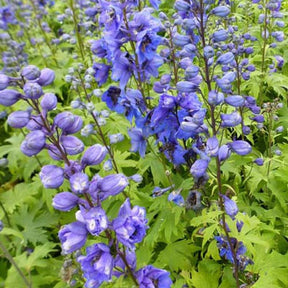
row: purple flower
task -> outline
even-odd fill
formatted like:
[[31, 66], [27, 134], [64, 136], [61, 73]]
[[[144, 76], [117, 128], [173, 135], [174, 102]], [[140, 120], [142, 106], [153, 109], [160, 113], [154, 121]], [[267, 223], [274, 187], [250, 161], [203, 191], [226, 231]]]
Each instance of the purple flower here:
[[231, 63], [233, 60], [234, 62], [234, 54], [232, 52], [228, 52], [224, 54], [223, 54], [217, 59], [216, 63], [222, 65], [227, 65]]
[[136, 277], [139, 284], [139, 288], [170, 288], [172, 284], [172, 280], [169, 278], [170, 273], [164, 270], [156, 268], [151, 265], [149, 265], [142, 268], [136, 273]]
[[243, 156], [248, 154], [252, 151], [252, 147], [251, 146], [248, 142], [242, 140], [238, 140], [227, 144], [231, 150], [239, 155]]
[[95, 72], [94, 77], [95, 77], [95, 81], [97, 82], [99, 86], [102, 86], [105, 82], [106, 84], [107, 78], [108, 80], [109, 73], [111, 66], [105, 64], [99, 63], [94, 63], [93, 66], [93, 68]]
[[70, 112], [63, 112], [58, 114], [57, 114], [55, 118], [54, 119], [54, 124], [60, 128], [64, 132], [67, 134], [73, 134], [81, 130], [83, 122], [82, 118], [79, 116], [75, 115]]
[[42, 131], [38, 130], [34, 131], [33, 131], [26, 135], [25, 139], [22, 143], [20, 148], [22, 152], [23, 153], [28, 156], [30, 157], [37, 154], [44, 148], [46, 140], [46, 136], [45, 135]]
[[66, 136], [62, 135], [60, 139], [60, 143], [61, 143], [65, 151], [68, 155], [76, 155], [80, 153], [84, 150], [84, 145], [82, 141], [76, 137], [74, 136]]
[[117, 239], [124, 245], [130, 249], [134, 249], [136, 243], [140, 243], [143, 239], [146, 233], [146, 229], [148, 228], [147, 224], [146, 213], [144, 208], [138, 206], [134, 206], [132, 210], [129, 197], [120, 208], [118, 216], [112, 223], [113, 228], [115, 231]]
[[224, 94], [220, 92], [216, 92], [215, 90], [211, 90], [210, 92], [209, 90], [208, 98], [208, 102], [210, 105], [214, 105], [216, 106], [220, 104], [224, 101]]
[[245, 100], [242, 96], [238, 95], [233, 95], [229, 96], [225, 98], [225, 102], [229, 105], [233, 106], [234, 107], [243, 107], [245, 102]]
[[43, 110], [50, 111], [56, 108], [57, 106], [57, 97], [52, 93], [45, 93], [41, 100], [40, 104]]
[[27, 65], [29, 66], [24, 67], [21, 72], [21, 75], [28, 80], [34, 80], [36, 79], [40, 76], [40, 72], [39, 68], [33, 65]]
[[56, 194], [53, 199], [52, 206], [56, 209], [62, 211], [69, 211], [75, 207], [78, 203], [79, 199], [75, 194], [68, 192], [63, 192]]
[[178, 206], [184, 206], [184, 200], [183, 196], [179, 193], [181, 191], [172, 191], [168, 196], [168, 201], [172, 201], [173, 202]]
[[37, 80], [37, 83], [42, 86], [47, 86], [54, 82], [55, 76], [55, 75], [54, 71], [48, 68], [45, 68], [41, 70], [41, 72], [40, 76]]
[[98, 187], [100, 190], [100, 196], [101, 200], [103, 200], [110, 196], [113, 196], [118, 194], [124, 190], [129, 183], [126, 176], [122, 174], [112, 174], [105, 177], [99, 181]]
[[216, 157], [219, 149], [219, 142], [216, 136], [212, 136], [214, 137], [209, 138], [206, 143], [206, 151], [205, 151], [208, 156], [211, 157]]
[[0, 91], [6, 89], [8, 87], [10, 80], [10, 78], [4, 74], [1, 74], [0, 72]]
[[25, 94], [25, 96], [24, 97], [29, 99], [33, 99], [33, 100], [37, 99], [41, 97], [43, 93], [42, 87], [38, 84], [33, 82], [28, 82], [24, 85], [23, 90]]
[[87, 166], [91, 166], [100, 164], [104, 159], [108, 151], [107, 152], [107, 148], [99, 144], [95, 144], [87, 149], [84, 154], [81, 161], [82, 165]]
[[229, 149], [228, 145], [223, 145], [219, 148], [218, 153], [218, 157], [220, 161], [220, 162], [222, 161], [226, 161], [224, 160], [228, 159], [231, 154], [231, 150]]
[[221, 197], [222, 197], [224, 201], [224, 205], [226, 213], [233, 219], [234, 219], [238, 212], [238, 208], [235, 202], [229, 198], [225, 195], [221, 195]]
[[230, 8], [226, 6], [217, 6], [219, 7], [215, 7], [211, 12], [213, 14], [219, 17], [225, 17], [229, 15], [230, 13]]
[[258, 165], [259, 166], [263, 166], [264, 162], [263, 158], [256, 158], [254, 161], [254, 163]]
[[86, 225], [78, 221], [77, 221], [70, 224], [63, 226], [60, 230], [58, 234], [62, 247], [62, 249], [64, 254], [68, 254], [73, 252], [83, 247], [86, 241], [87, 235]]
[[86, 283], [85, 287], [89, 287], [98, 288], [102, 282], [111, 280], [114, 261], [112, 256], [110, 253], [110, 248], [106, 244], [98, 243], [93, 245], [86, 248], [87, 256], [78, 256], [77, 261], [81, 264], [81, 268], [84, 273], [84, 277], [86, 278]]
[[79, 172], [77, 173], [76, 173], [69, 178], [70, 182], [71, 190], [75, 193], [84, 193], [89, 187], [89, 180], [88, 176], [85, 173]]
[[64, 178], [64, 170], [61, 168], [55, 165], [45, 165], [47, 166], [43, 166], [39, 174], [41, 181], [44, 187], [50, 189], [55, 189], [59, 187], [63, 184]]
[[217, 42], [219, 42], [227, 40], [228, 36], [228, 34], [227, 30], [222, 29], [220, 30], [219, 30], [215, 32], [214, 32], [212, 36], [214, 41]]
[[199, 179], [199, 178], [204, 176], [208, 167], [209, 162], [207, 160], [201, 159], [197, 159], [193, 164], [190, 169], [190, 172], [195, 179]]
[[240, 124], [242, 120], [240, 114], [236, 111], [229, 114], [221, 114], [220, 116], [222, 120], [221, 126], [226, 128], [227, 127], [234, 127]]
[[94, 236], [97, 236], [108, 227], [108, 220], [105, 212], [102, 208], [98, 207], [93, 207], [86, 211], [83, 209], [81, 209], [81, 214], [83, 218], [84, 222], [85, 220], [87, 230]]
[[142, 129], [137, 128], [133, 128], [127, 131], [131, 139], [131, 146], [132, 144], [130, 151], [135, 152], [139, 151], [139, 153], [142, 158], [145, 156], [146, 146], [146, 141], [143, 135]]
[[16, 103], [23, 95], [17, 91], [15, 90], [10, 89], [6, 89], [1, 91], [0, 92], [0, 105], [7, 106], [7, 107], [12, 105]]
[[10, 126], [14, 128], [21, 128], [25, 127], [28, 123], [30, 119], [30, 113], [26, 111], [14, 111], [16, 112], [12, 112], [8, 117], [7, 121]]

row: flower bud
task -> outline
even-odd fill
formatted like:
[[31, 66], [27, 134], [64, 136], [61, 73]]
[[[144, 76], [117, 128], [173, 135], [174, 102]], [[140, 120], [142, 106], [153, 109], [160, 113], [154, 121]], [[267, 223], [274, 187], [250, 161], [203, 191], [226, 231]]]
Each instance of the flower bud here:
[[185, 12], [189, 11], [189, 10], [191, 7], [191, 5], [185, 1], [181, 0], [177, 0], [174, 5], [174, 9], [180, 12]]
[[5, 89], [5, 90], [0, 91], [0, 105], [7, 106], [7, 107], [12, 105], [16, 103], [21, 97], [22, 96], [18, 91], [9, 89]]
[[182, 35], [178, 33], [176, 33], [173, 38], [173, 41], [175, 45], [182, 47], [190, 43], [191, 41], [190, 37], [185, 35]]
[[108, 151], [107, 151], [106, 147], [103, 146], [99, 144], [95, 144], [87, 149], [84, 154], [81, 161], [82, 165], [87, 166], [97, 165], [101, 163], [104, 159]]
[[228, 52], [224, 54], [223, 54], [218, 58], [216, 62], [217, 62], [217, 64], [223, 65], [227, 65], [231, 63], [234, 59], [234, 54], [232, 52]]
[[55, 76], [55, 75], [54, 71], [48, 68], [45, 68], [41, 70], [41, 73], [39, 79], [38, 77], [37, 83], [42, 86], [47, 86], [54, 82]]
[[214, 32], [212, 36], [214, 41], [217, 42], [219, 42], [227, 40], [228, 36], [228, 34], [227, 30], [222, 29], [220, 30], [219, 30], [215, 32]]
[[47, 111], [50, 111], [56, 108], [57, 104], [57, 97], [52, 93], [45, 93], [42, 99], [40, 104], [43, 109]]
[[52, 206], [56, 209], [62, 211], [69, 211], [75, 207], [78, 203], [79, 199], [77, 196], [70, 192], [63, 192], [56, 194], [53, 199]]
[[230, 149], [237, 154], [243, 156], [248, 154], [252, 151], [252, 147], [251, 146], [248, 142], [242, 140], [238, 140], [227, 144]]
[[233, 219], [235, 219], [233, 218], [237, 215], [238, 211], [238, 208], [235, 202], [229, 198], [225, 195], [221, 195], [224, 201], [224, 207], [227, 214], [228, 215]]
[[253, 162], [259, 166], [263, 166], [264, 162], [263, 158], [256, 158]]
[[8, 160], [5, 158], [0, 158], [0, 167], [4, 167], [8, 166]]
[[229, 96], [225, 98], [225, 102], [229, 105], [233, 106], [234, 107], [243, 107], [244, 103], [245, 103], [245, 99], [242, 96], [238, 95], [232, 95], [230, 96]]
[[198, 75], [199, 71], [199, 67], [195, 66], [196, 65], [192, 65], [188, 67], [185, 71], [185, 79], [189, 81], [192, 78], [196, 77]]
[[205, 151], [207, 155], [207, 156], [212, 157], [216, 157], [218, 152], [219, 147], [219, 143], [217, 137], [213, 136], [214, 137], [209, 138], [206, 143], [206, 151]]
[[242, 120], [242, 119], [239, 113], [235, 111], [230, 114], [221, 114], [220, 116], [222, 120], [221, 126], [224, 127], [234, 127], [240, 124]]
[[79, 172], [77, 173], [76, 173], [70, 177], [70, 181], [71, 189], [74, 193], [82, 193], [86, 191], [89, 187], [89, 179], [88, 177], [85, 173]]
[[216, 7], [210, 12], [216, 16], [221, 17], [225, 17], [229, 15], [230, 13], [230, 8], [226, 6], [220, 6]]
[[74, 136], [66, 136], [64, 135], [60, 137], [60, 142], [64, 148], [65, 152], [69, 155], [76, 155], [80, 153], [84, 150], [84, 145], [82, 141], [76, 137]]
[[40, 77], [40, 72], [39, 68], [33, 65], [29, 65], [25, 67], [24, 67], [21, 72], [21, 75], [28, 80], [34, 80]]
[[214, 51], [213, 47], [209, 46], [205, 46], [204, 49], [204, 54], [205, 58], [208, 58], [206, 59], [213, 57], [214, 55]]
[[25, 127], [28, 123], [30, 119], [30, 113], [26, 111], [14, 111], [16, 112], [12, 112], [8, 117], [7, 121], [10, 126], [14, 128], [21, 128]]
[[124, 190], [129, 184], [128, 180], [126, 176], [122, 174], [112, 174], [105, 177], [99, 181], [99, 185], [98, 186], [101, 192], [100, 191], [100, 196], [101, 200], [103, 200], [110, 196], [113, 196], [118, 194]]
[[40, 130], [35, 130], [26, 135], [25, 140], [22, 142], [21, 147], [21, 152], [30, 157], [37, 154], [44, 148], [46, 139], [45, 134]]
[[59, 114], [54, 118], [54, 124], [58, 126], [60, 128], [67, 134], [73, 134], [81, 130], [83, 123], [83, 121], [81, 117], [73, 114], [70, 112], [63, 112]]
[[54, 189], [58, 188], [63, 184], [64, 178], [64, 170], [61, 168], [55, 165], [45, 165], [47, 166], [43, 166], [39, 174], [41, 181], [44, 187], [48, 189]]
[[223, 145], [219, 148], [218, 153], [218, 157], [220, 161], [220, 162], [224, 161], [230, 157], [231, 152], [228, 146], [229, 145]]
[[9, 84], [10, 78], [4, 74], [0, 74], [0, 91], [5, 89], [7, 88]]
[[141, 183], [143, 181], [143, 177], [139, 174], [135, 174], [131, 176], [130, 175], [130, 179], [135, 182], [137, 183]]
[[25, 96], [24, 97], [29, 99], [33, 99], [33, 100], [37, 99], [41, 97], [43, 93], [42, 87], [38, 84], [33, 82], [28, 82], [24, 85], [23, 90], [25, 94]]
[[192, 92], [196, 92], [196, 91], [198, 87], [199, 86], [195, 84], [195, 83], [187, 81], [181, 81], [176, 84], [176, 85], [177, 90], [180, 92], [188, 92], [186, 93]]
[[224, 94], [221, 92], [216, 92], [215, 90], [211, 90], [210, 92], [209, 90], [208, 98], [208, 102], [210, 105], [214, 105], [216, 106], [221, 104], [224, 100]]
[[201, 159], [197, 159], [193, 164], [190, 169], [190, 172], [195, 179], [198, 179], [206, 174], [206, 171], [208, 167], [209, 162], [207, 160]]

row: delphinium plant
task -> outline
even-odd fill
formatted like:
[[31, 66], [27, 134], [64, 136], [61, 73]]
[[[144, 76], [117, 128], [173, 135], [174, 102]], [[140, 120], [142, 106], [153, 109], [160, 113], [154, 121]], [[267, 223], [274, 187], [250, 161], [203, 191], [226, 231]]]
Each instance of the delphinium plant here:
[[[37, 161], [41, 183], [45, 189], [57, 189], [51, 205], [57, 210], [67, 212], [57, 228], [62, 254], [65, 258], [62, 270], [63, 279], [71, 286], [88, 287], [230, 287], [256, 287], [265, 281], [263, 259], [284, 259], [286, 240], [271, 226], [249, 213], [258, 210], [245, 208], [244, 202], [259, 203], [259, 195], [254, 196], [258, 202], [253, 202], [253, 195], [249, 192], [255, 172], [265, 162], [255, 147], [258, 139], [257, 129], [264, 131], [265, 119], [268, 124], [267, 131], [271, 131], [277, 118], [276, 111], [284, 105], [278, 101], [266, 103], [261, 110], [262, 100], [254, 96], [249, 82], [257, 68], [253, 60], [257, 37], [246, 31], [233, 13], [237, 7], [236, 2], [207, 0], [191, 1], [177, 0], [171, 4], [152, 1], [122, 1], [68, 2], [63, 14], [59, 13], [57, 19], [65, 29], [73, 26], [73, 32], [61, 34], [60, 40], [47, 38], [41, 21], [38, 22], [56, 70], [59, 65], [55, 50], [74, 51], [63, 77], [66, 83], [57, 89], [53, 69], [46, 67], [41, 69], [32, 64], [25, 65], [12, 76], [4, 70], [0, 77], [0, 104], [8, 108], [9, 114], [7, 122], [11, 127], [21, 129], [24, 138], [20, 148], [25, 155]], [[29, 288], [32, 285], [9, 255], [9, 260]], [[268, 144], [271, 151], [276, 136], [270, 132], [262, 137]], [[281, 248], [269, 243], [273, 237], [282, 242]], [[281, 276], [275, 277], [271, 283], [286, 283]], [[31, 4], [35, 13], [42, 4], [34, 1]], [[268, 8], [273, 14], [282, 5]], [[267, 252], [276, 247], [281, 254]], [[13, 235], [5, 227], [2, 233]], [[281, 133], [284, 129], [279, 126], [275, 133]], [[262, 74], [274, 72], [263, 69]], [[5, 158], [1, 161], [4, 167], [7, 163]], [[9, 216], [5, 208], [1, 205], [5, 215]], [[59, 91], [68, 99], [60, 98]], [[262, 254], [262, 259], [257, 253], [257, 248]]]

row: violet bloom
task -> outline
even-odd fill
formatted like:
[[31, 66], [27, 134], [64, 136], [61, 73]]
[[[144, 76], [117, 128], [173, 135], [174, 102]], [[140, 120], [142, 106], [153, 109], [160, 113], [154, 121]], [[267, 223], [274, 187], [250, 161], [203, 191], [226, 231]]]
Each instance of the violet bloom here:
[[199, 178], [204, 176], [208, 167], [209, 162], [207, 160], [201, 159], [197, 159], [193, 164], [190, 169], [190, 172], [195, 179], [199, 179]]
[[92, 207], [91, 209], [87, 210], [86, 211], [83, 207], [81, 210], [81, 216], [83, 217], [83, 221], [85, 221], [87, 230], [94, 236], [98, 236], [101, 232], [108, 228], [108, 220], [105, 212], [102, 208], [98, 207]]
[[55, 80], [55, 75], [54, 71], [48, 68], [45, 68], [41, 70], [40, 76], [37, 80], [37, 83], [42, 86], [47, 86], [54, 82], [54, 78]]
[[20, 148], [21, 150], [25, 155], [30, 157], [37, 154], [44, 148], [46, 140], [46, 136], [45, 135], [42, 131], [38, 130], [34, 131], [33, 131], [26, 135], [25, 139], [22, 143]]
[[10, 78], [4, 74], [1, 74], [0, 72], [0, 91], [6, 89], [8, 87], [10, 80]]
[[239, 155], [243, 156], [248, 154], [252, 151], [252, 147], [251, 146], [248, 142], [242, 140], [238, 140], [227, 144], [231, 150]]
[[127, 131], [131, 139], [131, 146], [132, 144], [130, 151], [135, 152], [139, 151], [139, 153], [142, 158], [145, 156], [146, 146], [146, 141], [143, 135], [142, 129], [137, 128], [133, 128]]
[[43, 92], [42, 88], [39, 84], [32, 82], [28, 82], [24, 85], [23, 90], [25, 94], [24, 98], [26, 99], [26, 98], [34, 100], [40, 98], [42, 96]]
[[84, 193], [89, 187], [89, 180], [88, 176], [85, 173], [79, 172], [77, 173], [76, 173], [70, 177], [70, 182], [71, 190], [75, 193]]
[[223, 197], [224, 203], [224, 207], [227, 214], [228, 215], [233, 219], [234, 219], [238, 212], [238, 208], [236, 203], [225, 195], [221, 195], [222, 199]]
[[86, 241], [87, 236], [88, 232], [86, 229], [86, 225], [78, 221], [77, 221], [70, 224], [63, 226], [60, 230], [58, 234], [62, 247], [63, 252], [64, 254], [68, 254], [73, 252], [83, 247]]
[[129, 197], [120, 208], [118, 216], [113, 222], [112, 224], [116, 234], [118, 241], [130, 249], [134, 249], [136, 243], [140, 243], [143, 239], [146, 233], [147, 225], [146, 213], [144, 208], [138, 206], [134, 206], [132, 210]]
[[70, 192], [62, 192], [57, 194], [56, 194], [53, 199], [52, 205], [54, 208], [55, 209], [62, 211], [69, 211], [75, 207], [78, 203], [79, 199], [76, 195]]
[[0, 92], [0, 105], [6, 106], [7, 107], [12, 105], [16, 103], [21, 97], [22, 96], [23, 98], [23, 95], [17, 91], [15, 90], [9, 89], [5, 89], [1, 91]]
[[236, 111], [229, 114], [221, 114], [220, 116], [222, 121], [221, 126], [225, 128], [230, 127], [234, 127], [240, 124], [242, 120], [240, 114]]
[[64, 149], [67, 155], [76, 155], [80, 153], [84, 150], [84, 145], [82, 141], [76, 137], [74, 136], [68, 136], [62, 135], [60, 139], [60, 142]]
[[44, 96], [43, 96], [40, 104], [43, 110], [50, 111], [56, 108], [57, 106], [57, 98], [55, 94], [51, 93], [45, 93]]
[[28, 80], [33, 80], [37, 79], [40, 75], [40, 71], [39, 68], [34, 65], [28, 65], [23, 68], [21, 72], [21, 76], [22, 76]]
[[28, 123], [30, 119], [30, 113], [26, 111], [14, 111], [16, 112], [12, 112], [8, 117], [7, 121], [9, 125], [10, 126], [14, 128], [21, 128], [25, 127]]
[[170, 288], [172, 284], [172, 280], [169, 278], [170, 273], [164, 270], [156, 268], [151, 265], [148, 265], [137, 271], [136, 276], [137, 280], [139, 284], [139, 288], [148, 288], [146, 287], [153, 288]]
[[44, 187], [50, 189], [55, 189], [59, 187], [63, 184], [64, 178], [64, 170], [61, 168], [55, 165], [45, 165], [47, 166], [43, 166], [39, 174], [41, 181]]
[[86, 248], [87, 256], [79, 256], [77, 259], [81, 266], [81, 270], [84, 272], [84, 276], [86, 279], [86, 283], [85, 287], [89, 287], [98, 288], [104, 281], [108, 281], [111, 279], [114, 262], [112, 255], [110, 253], [110, 248], [106, 244], [98, 243], [93, 245]]
[[82, 158], [81, 162], [84, 166], [88, 166], [97, 165], [101, 163], [104, 159], [108, 151], [107, 152], [107, 148], [99, 144], [95, 144], [87, 149], [84, 154]]

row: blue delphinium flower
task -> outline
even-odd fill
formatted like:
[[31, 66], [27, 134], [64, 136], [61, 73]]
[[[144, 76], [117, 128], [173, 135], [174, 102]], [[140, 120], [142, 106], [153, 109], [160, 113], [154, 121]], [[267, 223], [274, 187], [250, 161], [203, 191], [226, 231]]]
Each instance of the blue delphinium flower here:
[[138, 271], [137, 270], [136, 277], [140, 288], [145, 288], [149, 287], [154, 288], [170, 288], [172, 284], [172, 281], [169, 276], [170, 273], [164, 270], [156, 268], [151, 265], [148, 265]]
[[114, 262], [114, 260], [110, 252], [110, 248], [105, 244], [101, 243], [98, 243], [93, 245], [86, 248], [86, 256], [79, 256], [76, 260], [80, 263], [83, 274], [86, 279], [85, 287], [90, 288], [96, 288], [100, 286], [104, 281], [108, 281], [111, 279]]
[[140, 243], [143, 239], [146, 233], [147, 227], [148, 229], [145, 209], [137, 206], [135, 206], [131, 209], [130, 199], [126, 199], [124, 203], [120, 208], [118, 216], [112, 223], [113, 228], [115, 231], [117, 238], [122, 244], [131, 249], [134, 249], [136, 243]]

